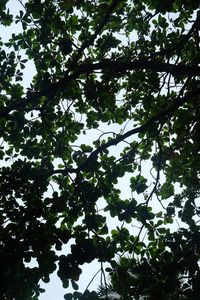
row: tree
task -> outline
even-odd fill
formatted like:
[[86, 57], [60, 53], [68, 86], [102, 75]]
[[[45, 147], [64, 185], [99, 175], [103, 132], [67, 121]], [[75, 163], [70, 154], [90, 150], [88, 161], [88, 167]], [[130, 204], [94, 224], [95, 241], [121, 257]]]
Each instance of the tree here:
[[[0, 255], [1, 299], [37, 299], [42, 291], [39, 281], [48, 282], [50, 274], [56, 270], [65, 288], [71, 282], [75, 290], [81, 273], [81, 265], [97, 259], [103, 267], [104, 262], [110, 263], [109, 273], [115, 290], [125, 299], [138, 299], [142, 296], [148, 299], [198, 299], [200, 292], [200, 271], [199, 267], [200, 249], [199, 203], [200, 155], [200, 65], [199, 37], [200, 23], [199, 1], [195, 0], [139, 0], [135, 1], [121, 0], [77, 0], [69, 1], [37, 0], [19, 1], [22, 9], [13, 17], [7, 7], [9, 0], [1, 0], [0, 5], [0, 18], [2, 26], [8, 27], [16, 23], [21, 26], [21, 33], [13, 33], [9, 41], [1, 41], [0, 58], [0, 131], [1, 135], [0, 208]], [[28, 61], [34, 62], [35, 74], [29, 86], [25, 88], [23, 80]], [[65, 299], [97, 299], [97, 293], [88, 291], [83, 295], [76, 291], [74, 294], [66, 294]], [[131, 191], [125, 200], [117, 185], [121, 178], [125, 179]], [[112, 231], [107, 225], [107, 217], [118, 217], [119, 223]], [[71, 242], [69, 253], [59, 253], [63, 246]], [[122, 260], [119, 265], [114, 258], [119, 254]], [[34, 258], [38, 264], [33, 268], [30, 263]], [[85, 142], [88, 135], [91, 141]]]

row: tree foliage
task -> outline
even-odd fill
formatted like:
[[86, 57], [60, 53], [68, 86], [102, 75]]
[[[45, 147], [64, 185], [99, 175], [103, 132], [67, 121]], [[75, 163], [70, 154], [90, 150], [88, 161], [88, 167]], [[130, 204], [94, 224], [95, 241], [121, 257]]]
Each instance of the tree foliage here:
[[[199, 0], [139, 0], [135, 1], [121, 0], [73, 0], [69, 1], [37, 0], [19, 1], [20, 9], [14, 17], [8, 9], [9, 1], [0, 0], [0, 20], [2, 28], [14, 30], [8, 41], [0, 40], [0, 127], [1, 141], [0, 156], [1, 160], [0, 181], [0, 257], [0, 299], [39, 299], [41, 280], [48, 283], [50, 274], [56, 271], [66, 289], [71, 281], [75, 294], [66, 294], [65, 299], [98, 299], [97, 293], [87, 291], [83, 295], [77, 291], [82, 264], [98, 259], [102, 269], [105, 262], [110, 263], [108, 270], [114, 289], [125, 299], [138, 299], [142, 296], [148, 299], [200, 299], [200, 227], [199, 223], [200, 209], [199, 199], [200, 159], [200, 86], [199, 82], [200, 68], [199, 34], [200, 26]], [[35, 74], [27, 88], [24, 84], [24, 74], [31, 62], [35, 65]], [[106, 220], [111, 217], [118, 220], [114, 228], [108, 228]], [[117, 184], [126, 181], [124, 186], [128, 196], [124, 197]], [[20, 33], [14, 32], [16, 23], [20, 28]], [[121, 255], [120, 263], [116, 263], [116, 255]], [[61, 251], [65, 245], [70, 245], [69, 250]], [[30, 263], [35, 259], [37, 263], [34, 267]]]

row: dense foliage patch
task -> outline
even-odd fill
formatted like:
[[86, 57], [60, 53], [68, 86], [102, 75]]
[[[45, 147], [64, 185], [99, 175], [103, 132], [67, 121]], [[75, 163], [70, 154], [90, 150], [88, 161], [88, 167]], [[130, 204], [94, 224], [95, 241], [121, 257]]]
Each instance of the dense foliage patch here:
[[[66, 1], [40, 0], [16, 1], [19, 9], [14, 17], [9, 10], [10, 0], [0, 0], [1, 30], [13, 31], [9, 39], [0, 41], [0, 132], [1, 138], [0, 157], [1, 161], [0, 176], [0, 299], [38, 299], [42, 291], [39, 282], [49, 282], [49, 275], [56, 270], [66, 289], [70, 282], [75, 290], [79, 289], [77, 284], [83, 264], [98, 260], [105, 280], [104, 263], [110, 263], [107, 273], [111, 278], [113, 288], [124, 299], [139, 299], [142, 295], [146, 299], [200, 299], [200, 227], [199, 223], [200, 209], [199, 197], [200, 189], [200, 65], [199, 37], [200, 23], [199, 0], [135, 0], [74, 0]], [[66, 294], [65, 299], [98, 299], [97, 293], [87, 290], [83, 295], [77, 291], [72, 294]], [[24, 80], [28, 72], [34, 75], [27, 87]], [[114, 221], [112, 229], [107, 224], [111, 217]], [[61, 251], [64, 245], [70, 245], [67, 250]]]

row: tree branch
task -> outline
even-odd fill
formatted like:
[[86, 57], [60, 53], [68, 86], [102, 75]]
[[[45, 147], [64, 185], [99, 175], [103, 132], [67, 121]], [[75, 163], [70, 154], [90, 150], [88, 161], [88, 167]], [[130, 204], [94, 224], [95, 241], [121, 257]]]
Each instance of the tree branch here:
[[169, 55], [173, 52], [177, 50], [181, 51], [184, 47], [185, 45], [190, 39], [195, 31], [196, 29], [197, 31], [200, 27], [200, 14], [197, 14], [197, 17], [192, 26], [186, 35], [181, 35], [181, 36], [176, 45], [173, 45], [171, 48], [162, 50], [157, 52], [156, 52], [148, 57], [149, 58], [151, 59], [154, 58], [159, 55]]
[[97, 70], [105, 70], [109, 72], [123, 72], [140, 69], [150, 70], [154, 72], [165, 72], [170, 74], [183, 76], [184, 75], [196, 76], [200, 76], [200, 67], [198, 66], [176, 65], [172, 64], [153, 61], [145, 60], [141, 59], [132, 61], [115, 61], [107, 59], [98, 63], [90, 64], [83, 64], [79, 65], [75, 71], [69, 75], [65, 76], [59, 81], [50, 84], [47, 88], [42, 91], [38, 92], [28, 93], [27, 98], [13, 101], [6, 107], [1, 108], [0, 117], [5, 117], [13, 110], [20, 110], [25, 108], [27, 104], [33, 103], [33, 110], [38, 105], [38, 101], [42, 96], [46, 96], [50, 95], [60, 89], [64, 89], [66, 83], [77, 79], [81, 75], [87, 73], [91, 73]]
[[[82, 55], [84, 50], [93, 44], [98, 35], [99, 35], [104, 27], [108, 22], [110, 17], [114, 10], [120, 2], [120, 0], [113, 0], [104, 17], [99, 25], [93, 35], [91, 35], [88, 39], [84, 41], [77, 54], [75, 58], [75, 60], [73, 60], [73, 65], [77, 63]], [[66, 77], [69, 72], [69, 69], [66, 74]]]
[[200, 88], [198, 88], [186, 94], [185, 96], [177, 98], [173, 105], [172, 105], [167, 109], [161, 112], [149, 119], [146, 123], [123, 134], [105, 143], [100, 146], [94, 151], [93, 151], [85, 162], [77, 168], [77, 172], [83, 171], [91, 162], [91, 161], [97, 157], [99, 153], [105, 150], [111, 146], [115, 146], [122, 141], [127, 138], [133, 135], [138, 133], [143, 132], [148, 129], [154, 124], [161, 121], [166, 120], [180, 107], [192, 98], [200, 95]]
[[151, 61], [146, 59], [140, 59], [132, 61], [122, 61], [118, 60], [114, 61], [113, 60], [105, 59], [98, 63], [90, 64], [84, 64], [80, 65], [78, 69], [74, 74], [77, 77], [87, 72], [88, 73], [98, 70], [105, 70], [109, 72], [113, 72], [114, 71], [119, 72], [123, 72], [141, 69], [150, 70], [154, 72], [164, 72], [169, 73], [173, 75], [178, 75], [182, 76], [185, 75], [200, 76], [200, 67], [195, 65], [195, 66], [182, 65], [178, 64], [178, 65], [168, 63], [164, 63], [155, 61]]

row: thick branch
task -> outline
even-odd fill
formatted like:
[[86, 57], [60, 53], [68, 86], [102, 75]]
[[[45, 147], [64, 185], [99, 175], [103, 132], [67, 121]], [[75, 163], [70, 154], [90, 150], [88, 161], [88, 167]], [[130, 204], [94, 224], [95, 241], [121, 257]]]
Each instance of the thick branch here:
[[146, 130], [150, 130], [151, 126], [164, 120], [166, 120], [173, 115], [173, 113], [177, 111], [177, 109], [192, 98], [200, 95], [200, 88], [198, 88], [186, 94], [185, 96], [177, 98], [173, 105], [172, 105], [167, 109], [159, 113], [151, 118], [144, 124], [127, 132], [124, 134], [120, 135], [113, 139], [103, 144], [94, 151], [92, 152], [88, 158], [77, 170], [77, 172], [84, 170], [91, 162], [94, 159], [98, 156], [98, 154], [105, 150], [111, 146], [115, 146], [122, 141], [131, 136], [138, 133], [143, 132]]
[[5, 118], [11, 111], [18, 110], [18, 111], [23, 110], [27, 107], [26, 106], [31, 104], [32, 102], [32, 109], [34, 109], [38, 104], [39, 99], [43, 96], [44, 96], [48, 95], [49, 91], [54, 89], [54, 83], [52, 83], [51, 87], [40, 92], [37, 92], [27, 93], [27, 97], [22, 99], [17, 100], [13, 99], [9, 100], [9, 104], [6, 106], [1, 108], [0, 111], [0, 118]]
[[[90, 64], [83, 64], [77, 67], [77, 70], [69, 75], [65, 75], [63, 79], [54, 83], [52, 83], [49, 87], [42, 91], [28, 94], [26, 99], [15, 100], [8, 105], [7, 107], [1, 108], [0, 117], [5, 117], [13, 110], [20, 110], [25, 108], [28, 104], [32, 103], [33, 107], [31, 108], [34, 109], [38, 105], [38, 101], [42, 96], [46, 96], [50, 95], [55, 92], [59, 89], [64, 89], [67, 82], [75, 80], [81, 75], [87, 73], [87, 74], [97, 70], [105, 70], [109, 72], [119, 72], [124, 73], [127, 71], [142, 69], [150, 70], [154, 72], [164, 72], [181, 76], [185, 75], [200, 76], [200, 66], [175, 65], [167, 63], [163, 63], [154, 61], [143, 60], [125, 61], [127, 62], [108, 60], [107, 59], [98, 63]], [[112, 74], [113, 78], [116, 75]]]
[[86, 64], [80, 65], [79, 69], [73, 74], [77, 74], [79, 76], [84, 73], [89, 73], [98, 70], [105, 70], [109, 72], [113, 72], [114, 71], [119, 72], [123, 72], [141, 69], [150, 70], [154, 72], [162, 72], [169, 73], [173, 75], [178, 75], [182, 76], [185, 75], [200, 76], [200, 67], [195, 65], [195, 66], [180, 65], [180, 64], [176, 65], [168, 63], [164, 63], [155, 61], [151, 61], [143, 59], [140, 59], [132, 61], [118, 61], [120, 60], [115, 61], [107, 59], [104, 60], [98, 63], [90, 64]]

